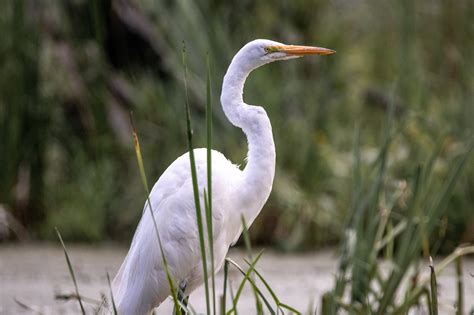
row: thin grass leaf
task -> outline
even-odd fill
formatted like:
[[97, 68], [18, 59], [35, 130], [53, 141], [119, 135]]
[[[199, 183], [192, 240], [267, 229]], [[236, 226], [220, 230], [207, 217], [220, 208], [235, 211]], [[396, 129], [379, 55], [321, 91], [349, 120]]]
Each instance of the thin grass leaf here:
[[236, 310], [237, 303], [239, 299], [246, 281], [248, 281], [253, 286], [260, 296], [266, 305], [271, 314], [275, 314], [275, 312], [268, 301], [257, 287], [254, 282], [251, 278], [250, 275], [254, 269], [254, 267], [263, 254], [262, 250], [256, 257], [250, 265], [250, 266], [246, 273], [238, 264], [229, 258], [225, 258], [233, 265], [244, 275], [244, 279], [243, 279], [233, 300], [233, 308], [226, 313], [230, 315], [232, 311]]
[[[242, 231], [244, 241], [248, 255], [251, 261], [252, 259], [252, 249], [249, 235], [247, 226], [246, 225], [244, 216], [242, 213], [241, 217]], [[259, 299], [258, 294], [256, 290], [253, 290], [254, 295], [255, 299], [257, 313], [258, 313], [263, 310], [262, 309], [261, 301]], [[253, 281], [254, 280], [253, 275], [253, 273], [251, 276]]]
[[[382, 143], [380, 151], [374, 164], [375, 177], [371, 185], [366, 198], [361, 200], [357, 206], [351, 228], [355, 229], [356, 241], [353, 247], [351, 263], [352, 267], [351, 301], [363, 304], [367, 297], [371, 275], [374, 271], [373, 267], [376, 263], [377, 253], [374, 249], [374, 243], [376, 242], [377, 232], [380, 226], [379, 205], [384, 185], [387, 162], [388, 150], [393, 139], [391, 132], [392, 116], [393, 114], [391, 109], [386, 117], [386, 123], [383, 132]], [[341, 292], [338, 292], [338, 297], [342, 298]]]
[[[270, 286], [257, 269], [254, 266], [253, 271], [262, 282], [267, 289], [277, 305], [280, 305], [280, 301], [276, 294], [272, 289]], [[249, 267], [251, 266], [250, 262], [245, 259], [244, 258], [245, 264], [246, 262]]]
[[187, 304], [185, 304], [181, 301], [178, 301], [179, 304], [182, 310], [184, 315], [189, 315], [198, 314], [198, 313], [192, 306], [189, 302], [189, 298], [187, 301]]
[[211, 262], [211, 276], [212, 298], [213, 314], [216, 314], [216, 303], [215, 280], [214, 246], [213, 241], [213, 224], [212, 220], [213, 216], [212, 207], [212, 104], [211, 81], [209, 52], [206, 57], [207, 72], [206, 89], [206, 107], [207, 153], [207, 196], [204, 192], [205, 202], [207, 198], [207, 203], [205, 207], [208, 235], [208, 239]]
[[[432, 181], [433, 172], [435, 163], [438, 158], [442, 152], [444, 143], [444, 141], [440, 140], [438, 140], [426, 164], [423, 168], [423, 172], [422, 176], [425, 183], [431, 183]], [[424, 195], [426, 195], [422, 197], [426, 197], [429, 192], [429, 185], [425, 190]]]
[[242, 231], [244, 242], [248, 256], [251, 260], [253, 259], [252, 256], [252, 249], [250, 239], [248, 232], [248, 229], [246, 225], [244, 216], [242, 213], [241, 217]]
[[113, 309], [113, 314], [116, 315], [118, 314], [117, 311], [114, 298], [112, 289], [110, 279], [109, 273], [107, 271], [106, 276], [107, 274], [107, 279], [110, 292], [111, 301]]
[[[243, 285], [242, 285], [245, 281], [246, 280], [250, 283], [253, 289], [257, 292], [264, 302], [271, 314], [276, 314], [276, 313], [271, 306], [271, 305], [260, 290], [259, 290], [254, 281], [250, 276], [256, 263], [254, 260], [254, 262], [251, 266], [247, 272], [246, 272], [236, 263], [229, 258], [229, 260], [244, 276], [243, 282], [242, 280], [241, 285], [239, 288], [240, 289], [240, 293], [238, 292], [239, 296], [243, 287]], [[263, 252], [262, 252], [258, 255], [260, 256]], [[238, 302], [235, 302], [235, 306], [236, 304]], [[236, 297], [237, 299], [237, 294]]]
[[134, 148], [140, 173], [141, 179], [147, 193], [149, 193], [149, 189], [146, 177], [143, 160], [141, 152], [139, 140], [137, 131], [134, 123], [133, 116], [133, 112], [130, 112], [130, 120], [132, 129], [132, 133]]
[[[299, 313], [302, 313], [284, 303], [281, 302], [271, 287], [258, 270], [257, 270], [254, 266], [253, 271], [264, 285], [274, 300], [277, 305], [278, 310], [281, 307], [285, 308], [295, 313], [301, 314]], [[244, 260], [250, 268], [250, 262], [245, 259]]]
[[[419, 280], [418, 285], [410, 294], [405, 300], [403, 304], [396, 308], [393, 313], [396, 314], [405, 314], [406, 310], [408, 309], [417, 302], [422, 294], [424, 289], [426, 289], [427, 284], [431, 279], [431, 277], [426, 277]], [[467, 255], [474, 254], [474, 246], [467, 246], [465, 247], [459, 247], [449, 255], [437, 264], [434, 268], [435, 274], [440, 274], [445, 268], [456, 260], [460, 257]]]
[[321, 299], [321, 315], [330, 315], [335, 313], [335, 310], [336, 306], [334, 301], [334, 297], [336, 293], [331, 291], [329, 292], [324, 293]]
[[188, 145], [192, 180], [194, 194], [194, 198], [199, 239], [204, 282], [207, 314], [210, 314], [210, 306], [209, 289], [208, 276], [206, 252], [205, 248], [204, 233], [201, 208], [199, 196], [199, 188], [197, 180], [196, 168], [193, 144], [193, 132], [191, 122], [191, 118], [187, 88], [187, 76], [186, 53], [185, 46], [183, 42], [182, 57], [183, 73], [184, 77], [185, 93], [185, 109]]
[[279, 303], [279, 307], [286, 309], [291, 312], [295, 314], [302, 314], [301, 312], [290, 306], [284, 303]]
[[463, 274], [462, 261], [462, 257], [458, 257], [455, 264], [456, 268], [457, 288], [457, 304], [456, 315], [460, 315], [464, 314], [464, 293]]
[[221, 305], [221, 315], [224, 315], [226, 311], [226, 294], [227, 290], [228, 272], [228, 268], [229, 262], [226, 260], [225, 259], [224, 266], [224, 274], [223, 291]]
[[[195, 314], [196, 313], [194, 310], [193, 311], [189, 303], [189, 298], [184, 295], [183, 292], [179, 291], [181, 292], [178, 295], [178, 302], [179, 306], [178, 308], [174, 307], [173, 310], [173, 315], [176, 315], [180, 313], [187, 315]], [[178, 311], [179, 309], [179, 313]]]
[[360, 307], [357, 307], [354, 305], [349, 304], [345, 303], [340, 299], [339, 298], [335, 298], [335, 303], [339, 306], [340, 306], [349, 314], [361, 314], [366, 315], [365, 313], [360, 310], [360, 308], [361, 304], [356, 304]]
[[[232, 260], [230, 258], [226, 258], [226, 262], [227, 261], [232, 264], [242, 272], [244, 276], [244, 278], [241, 282], [238, 288], [235, 296], [233, 299], [233, 308], [226, 314], [230, 314], [231, 310], [236, 310], [237, 303], [239, 299], [244, 286], [246, 281], [248, 280], [248, 274], [249, 276], [252, 270], [252, 266], [251, 268], [250, 266], [247, 272], [243, 272], [242, 268], [236, 263]], [[253, 262], [253, 266], [260, 259], [261, 255], [264, 252], [260, 252], [260, 253], [255, 259]]]
[[[55, 294], [54, 297], [57, 300], [63, 300], [67, 301], [72, 299], [73, 300], [77, 300], [78, 298], [77, 294], [73, 293], [69, 294], [65, 294], [57, 293], [59, 294]], [[99, 306], [103, 304], [103, 301], [92, 298], [86, 297], [83, 295], [80, 296], [80, 297], [83, 302], [86, 303], [92, 304], [96, 306]]]
[[[406, 270], [408, 269], [414, 255], [413, 251], [417, 251], [415, 246], [420, 246], [418, 240], [420, 237], [417, 227], [419, 220], [415, 211], [409, 210], [405, 221], [407, 226], [403, 228], [403, 233], [399, 241], [399, 245], [394, 262], [398, 268], [393, 269], [388, 278], [382, 287], [383, 296], [376, 314], [381, 315], [386, 313], [386, 309], [393, 303], [397, 290], [405, 275]], [[421, 173], [418, 168], [413, 180], [413, 192], [410, 200], [407, 206], [408, 209], [413, 209], [417, 205], [421, 183]]]
[[408, 221], [404, 220], [400, 222], [396, 225], [397, 226], [391, 228], [381, 240], [374, 244], [377, 251], [379, 251], [386, 246], [391, 242], [393, 242], [397, 236], [401, 234], [407, 226], [407, 222]]
[[[442, 190], [442, 194], [439, 194], [439, 198], [435, 200], [433, 204], [427, 205], [433, 207], [432, 215], [436, 217], [440, 217], [441, 212], [446, 208], [453, 189], [457, 181], [463, 170], [465, 165], [470, 157], [471, 154], [474, 149], [474, 144], [469, 147], [469, 148], [460, 158], [459, 160], [451, 170], [450, 175], [445, 185]], [[432, 229], [434, 224], [434, 220], [432, 225], [428, 227]]]
[[[233, 289], [232, 282], [229, 278], [229, 287], [230, 297], [233, 302], [235, 298], [234, 290]], [[238, 315], [238, 313], [236, 305], [233, 306], [235, 307], [226, 314], [230, 314], [233, 311], [235, 315]], [[227, 262], [227, 259], [226, 260]]]
[[[358, 124], [355, 129], [353, 143], [353, 164], [352, 171], [353, 175], [352, 200], [352, 208], [356, 209], [358, 204], [360, 204], [360, 199], [363, 186], [362, 182], [361, 157], [360, 146], [361, 148], [360, 139], [360, 128]], [[348, 225], [350, 226], [354, 216], [355, 212], [352, 212], [350, 218], [351, 218]]]
[[43, 313], [39, 311], [38, 311], [24, 303], [16, 298], [13, 298], [14, 302], [22, 308], [26, 310], [30, 313], [33, 313], [39, 315], [43, 315]]
[[85, 315], [86, 313], [79, 292], [77, 283], [72, 265], [65, 245], [58, 229], [56, 227], [55, 230], [62, 246], [71, 277], [73, 281], [74, 286], [77, 297], [81, 310], [82, 314]]
[[174, 286], [174, 282], [170, 273], [166, 257], [163, 248], [154, 213], [150, 199], [150, 193], [147, 182], [145, 170], [140, 147], [138, 135], [133, 119], [133, 115], [134, 114], [130, 113], [130, 117], [132, 128], [132, 133], [134, 145], [137, 161], [139, 167], [142, 183], [145, 188], [147, 195], [147, 204], [144, 208], [148, 208], [153, 221], [154, 228], [160, 250], [161, 255], [162, 257], [163, 265], [172, 296], [174, 307], [178, 309], [178, 314], [181, 314], [181, 310], [179, 306], [177, 295], [177, 291]]
[[[380, 214], [381, 219], [380, 219], [378, 228], [377, 229], [377, 233], [374, 242], [375, 245], [373, 247], [375, 256], [379, 254], [378, 253], [381, 249], [379, 245], [383, 237], [385, 231], [390, 228], [391, 217], [392, 211], [403, 194], [405, 185], [400, 185], [400, 187], [394, 194], [385, 204], [385, 206], [381, 209]], [[386, 234], [390, 234], [388, 230]]]
[[423, 291], [422, 297], [423, 296], [425, 296], [427, 302], [428, 314], [432, 314], [433, 310], [432, 311], [431, 295], [428, 289], [425, 288]]
[[350, 243], [353, 233], [356, 233], [355, 228], [359, 220], [360, 214], [363, 208], [359, 206], [361, 203], [362, 183], [362, 179], [360, 143], [360, 127], [356, 125], [353, 142], [353, 169], [352, 167], [353, 177], [352, 208], [353, 210], [346, 225], [348, 227], [343, 239], [341, 247], [341, 255], [336, 276], [335, 286], [334, 290], [323, 295], [322, 300], [322, 314], [328, 315], [336, 314], [337, 310], [337, 306], [335, 302], [336, 297], [342, 297], [345, 290], [347, 282], [345, 281], [347, 270], [350, 264], [351, 256], [351, 244]]
[[384, 252], [384, 256], [386, 260], [392, 260], [394, 255], [395, 241], [396, 232], [393, 226], [393, 224], [391, 220], [390, 220], [387, 225], [387, 235], [395, 235], [394, 237], [388, 240], [387, 245]]
[[429, 264], [430, 272], [430, 278], [431, 298], [431, 305], [432, 315], [438, 315], [438, 303], [437, 290], [437, 286], [436, 275], [433, 263], [432, 257], [430, 255], [430, 266]]
[[[217, 314], [215, 312], [216, 301], [214, 300], [216, 299], [215, 294], [215, 278], [214, 255], [213, 241], [212, 224], [212, 213], [209, 209], [209, 202], [211, 201], [208, 199], [213, 197], [209, 196], [208, 198], [208, 192], [207, 194], [206, 189], [204, 189], [204, 194], [203, 192], [204, 199], [205, 211], [208, 230], [207, 232], [208, 234], [208, 242], [210, 250], [211, 268], [211, 286], [212, 296], [213, 314]], [[209, 230], [209, 226], [211, 226], [211, 230]]]
[[[423, 209], [419, 204], [421, 198], [415, 198], [415, 202], [413, 206], [412, 205], [413, 209], [416, 213], [417, 218], [419, 218], [419, 233], [421, 241], [422, 247], [423, 257], [427, 257], [430, 256], [429, 239], [429, 234], [427, 233], [425, 219], [424, 221], [425, 215]], [[422, 170], [421, 166], [417, 166], [417, 176], [419, 176], [422, 182], [423, 178]], [[421, 195], [421, 192], [417, 192], [416, 191], [417, 195]], [[421, 186], [420, 184], [420, 190], [422, 187]]]

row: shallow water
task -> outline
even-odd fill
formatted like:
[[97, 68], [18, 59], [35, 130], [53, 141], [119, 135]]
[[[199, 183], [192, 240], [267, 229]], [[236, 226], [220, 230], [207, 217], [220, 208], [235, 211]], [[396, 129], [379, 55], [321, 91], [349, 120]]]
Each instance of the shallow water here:
[[[56, 294], [72, 294], [74, 290], [62, 249], [48, 244], [11, 245], [0, 246], [0, 314], [33, 314], [37, 311], [47, 314], [79, 314], [78, 302], [74, 300], [67, 301], [55, 299]], [[266, 250], [257, 267], [282, 301], [305, 313], [311, 305], [317, 309], [321, 295], [332, 287], [337, 262], [337, 258], [332, 251], [322, 251], [304, 254], [285, 255]], [[113, 277], [126, 253], [126, 248], [110, 246], [93, 247], [89, 246], [67, 246], [74, 267], [81, 295], [99, 300], [101, 293], [108, 295], [106, 271]], [[456, 294], [456, 284], [454, 270], [450, 267], [438, 276], [440, 308], [440, 314], [454, 314], [453, 306]], [[474, 269], [474, 260], [465, 259], [464, 264], [465, 296], [466, 310], [470, 310], [474, 305]], [[247, 288], [243, 294], [238, 309], [240, 314], [254, 314], [255, 300], [251, 291]], [[205, 313], [204, 290], [200, 288], [191, 295], [190, 302], [197, 311]], [[244, 253], [238, 250], [231, 250], [230, 257], [242, 266], [246, 265], [242, 260]], [[235, 291], [241, 276], [234, 268], [230, 268], [230, 277]], [[170, 301], [166, 301], [157, 311], [158, 314], [170, 314], [172, 309]], [[222, 292], [222, 271], [216, 279], [218, 292]], [[93, 310], [94, 304], [84, 303], [89, 310]]]

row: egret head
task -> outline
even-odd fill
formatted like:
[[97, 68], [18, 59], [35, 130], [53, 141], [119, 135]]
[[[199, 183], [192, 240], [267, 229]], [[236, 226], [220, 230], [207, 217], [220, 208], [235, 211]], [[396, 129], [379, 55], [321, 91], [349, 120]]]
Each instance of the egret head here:
[[306, 55], [326, 55], [335, 53], [335, 51], [327, 48], [307, 46], [288, 45], [273, 41], [264, 39], [257, 39], [246, 44], [238, 53], [235, 57], [240, 59], [244, 63], [245, 63], [253, 69], [271, 62], [281, 60], [285, 60], [302, 57]]

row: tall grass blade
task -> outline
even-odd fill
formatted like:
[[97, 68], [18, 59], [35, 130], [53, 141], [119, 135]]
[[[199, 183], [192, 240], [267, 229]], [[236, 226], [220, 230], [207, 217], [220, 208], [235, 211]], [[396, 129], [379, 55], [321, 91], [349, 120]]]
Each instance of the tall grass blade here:
[[[465, 153], [461, 156], [459, 160], [454, 166], [451, 170], [449, 178], [446, 182], [446, 184], [443, 188], [441, 193], [439, 194], [439, 198], [436, 200], [434, 202], [431, 206], [433, 208], [432, 215], [436, 217], [440, 217], [440, 213], [447, 207], [449, 199], [456, 183], [460, 176], [465, 165], [470, 157], [471, 154], [474, 149], [474, 142]], [[434, 220], [433, 223], [430, 227], [433, 228]]]
[[[249, 259], [252, 260], [252, 249], [249, 235], [247, 226], [246, 225], [244, 215], [243, 217], [243, 213], [241, 216], [242, 232], [245, 244]], [[257, 293], [256, 290], [253, 290], [256, 306], [256, 310], [259, 315], [262, 310], [262, 306]], [[254, 279], [252, 274], [251, 276], [253, 280]]]
[[211, 74], [209, 56], [209, 52], [206, 57], [207, 72], [206, 89], [206, 107], [207, 153], [207, 195], [204, 192], [205, 197], [207, 196], [207, 202], [205, 209], [206, 211], [206, 215], [208, 234], [208, 240], [210, 252], [211, 266], [211, 276], [212, 298], [213, 314], [216, 314], [216, 303], [215, 280], [214, 246], [213, 242], [212, 205], [212, 104], [211, 81]]
[[354, 134], [353, 145], [353, 166], [352, 170], [353, 174], [352, 208], [353, 210], [349, 220], [346, 224], [348, 228], [342, 242], [341, 251], [341, 256], [339, 262], [338, 270], [336, 276], [336, 282], [334, 290], [323, 295], [322, 300], [322, 314], [328, 315], [336, 314], [337, 308], [335, 301], [336, 298], [342, 298], [347, 282], [345, 281], [347, 270], [349, 267], [351, 260], [351, 254], [353, 244], [350, 244], [352, 235], [357, 233], [355, 229], [361, 215], [363, 208], [359, 206], [361, 203], [361, 195], [363, 186], [362, 181], [360, 142], [360, 128], [358, 125]]
[[[277, 296], [275, 292], [273, 291], [271, 287], [263, 277], [258, 271], [254, 266], [253, 271], [258, 277], [262, 282], [267, 289], [274, 300], [278, 306], [280, 305], [280, 301]], [[248, 261], [244, 259], [244, 260], [247, 264], [247, 265], [251, 266], [251, 263]]]
[[221, 303], [220, 307], [221, 311], [220, 313], [221, 315], [225, 315], [226, 309], [226, 299], [228, 276], [228, 268], [229, 262], [226, 260], [225, 259], [224, 266], [224, 272], [223, 287], [223, 291]]
[[[229, 291], [231, 300], [234, 301], [235, 297], [234, 291], [233, 289], [232, 282], [229, 278]], [[232, 312], [232, 310], [235, 315], [238, 315], [238, 313], [236, 305], [234, 305], [235, 307], [225, 314], [231, 314]]]
[[203, 266], [203, 273], [205, 290], [207, 314], [210, 314], [210, 306], [209, 291], [208, 276], [206, 252], [204, 237], [204, 232], [199, 194], [199, 188], [197, 180], [196, 168], [193, 145], [192, 138], [193, 140], [193, 132], [191, 124], [191, 119], [187, 88], [187, 77], [186, 54], [185, 46], [183, 42], [182, 56], [182, 60], [184, 76], [185, 94], [185, 107], [186, 121], [188, 145], [192, 180], [197, 223], [198, 230], [202, 264]]
[[[215, 310], [216, 305], [215, 288], [215, 278], [214, 255], [212, 226], [212, 213], [209, 209], [209, 205], [210, 199], [213, 196], [209, 196], [205, 188], [203, 193], [204, 199], [205, 211], [208, 230], [207, 232], [208, 234], [208, 241], [210, 250], [211, 268], [211, 284], [212, 298], [213, 314], [216, 314], [216, 308]], [[211, 230], [209, 230], [209, 226], [211, 226]]]
[[336, 296], [336, 292], [327, 292], [325, 293], [324, 293], [321, 299], [321, 315], [328, 315], [335, 314], [336, 310], [335, 311], [336, 305], [334, 298], [335, 294]]
[[259, 290], [254, 281], [250, 276], [256, 264], [261, 257], [264, 251], [261, 251], [250, 265], [250, 268], [246, 272], [235, 262], [231, 258], [227, 258], [229, 262], [237, 268], [241, 272], [244, 277], [239, 287], [235, 297], [233, 301], [233, 309], [226, 313], [229, 314], [236, 309], [237, 303], [239, 299], [243, 289], [245, 282], [248, 281], [256, 292], [257, 292], [267, 307], [271, 314], [276, 314], [276, 312], [260, 290]]
[[167, 259], [164, 252], [154, 213], [150, 199], [150, 192], [148, 187], [144, 165], [140, 147], [138, 135], [133, 119], [133, 115], [134, 114], [130, 113], [130, 117], [132, 128], [132, 133], [137, 161], [139, 167], [142, 183], [145, 188], [147, 195], [147, 206], [144, 207], [148, 208], [153, 221], [155, 233], [157, 238], [160, 251], [162, 257], [163, 265], [172, 296], [174, 307], [178, 309], [178, 314], [181, 314], [181, 309], [179, 305], [177, 295], [177, 291], [174, 285], [174, 282], [170, 273], [168, 264]]
[[[431, 315], [433, 311], [432, 308], [431, 298], [431, 294], [429, 290], [425, 288], [423, 291], [422, 296], [425, 296], [427, 302], [428, 314], [430, 314]], [[404, 311], [403, 314], [408, 313], [407, 311]]]
[[282, 308], [286, 309], [294, 314], [298, 314], [296, 315], [302, 314], [301, 312], [292, 307], [287, 304], [283, 303], [281, 303], [280, 302], [279, 307]]
[[[298, 311], [292, 307], [284, 303], [282, 303], [276, 294], [268, 283], [261, 274], [255, 267], [253, 267], [253, 271], [264, 285], [274, 300], [277, 305], [277, 309], [280, 310], [281, 308], [285, 308], [296, 314], [300, 314], [302, 313]], [[245, 259], [244, 260], [247, 265], [251, 266], [251, 263]]]
[[72, 265], [65, 245], [58, 229], [56, 227], [55, 230], [58, 237], [63, 248], [64, 253], [71, 277], [73, 281], [74, 286], [77, 297], [81, 310], [82, 314], [85, 315], [86, 313], [79, 292], [77, 283]]
[[[431, 281], [431, 277], [427, 277], [422, 279], [418, 281], [418, 286], [411, 291], [409, 295], [405, 300], [404, 303], [394, 310], [393, 314], [404, 314], [404, 312], [417, 302], [419, 298], [423, 293], [429, 281]], [[456, 250], [446, 257], [435, 266], [434, 267], [434, 271], [437, 275], [457, 259], [465, 255], [469, 255], [474, 254], [474, 246], [466, 246], [457, 248]]]
[[21, 301], [16, 298], [13, 298], [14, 302], [23, 309], [29, 312], [30, 314], [43, 315], [43, 313], [39, 311], [38, 311]]
[[431, 298], [431, 305], [432, 315], [438, 315], [438, 307], [437, 288], [437, 284], [436, 275], [433, 263], [432, 257], [430, 255], [430, 266], [429, 264], [430, 272], [430, 278]]
[[[183, 286], [179, 285], [178, 288], [178, 295], [179, 310], [185, 314], [188, 314], [188, 312], [186, 311], [188, 307], [188, 302], [189, 298], [185, 293], [186, 285]], [[178, 310], [178, 308], [175, 307], [173, 311], [173, 314], [176, 315], [179, 313]]]
[[248, 229], [246, 225], [244, 215], [243, 217], [243, 213], [241, 216], [242, 232], [243, 237], [245, 246], [247, 251], [248, 256], [252, 261], [252, 249], [250, 239], [248, 232]]
[[[185, 315], [191, 315], [198, 314], [190, 304], [188, 304], [189, 297], [186, 296], [185, 298], [183, 295], [183, 299], [178, 301], [180, 312]], [[177, 315], [178, 313], [178, 308], [174, 307], [172, 315]], [[153, 313], [156, 314], [158, 313]]]
[[457, 288], [457, 304], [456, 315], [460, 315], [464, 314], [464, 289], [463, 276], [462, 261], [462, 257], [458, 257], [456, 260], [455, 264], [456, 268]]
[[251, 272], [252, 272], [253, 268], [260, 258], [263, 252], [262, 250], [253, 261], [246, 273], [243, 270], [239, 265], [229, 258], [226, 258], [226, 262], [227, 261], [233, 265], [244, 275], [244, 279], [241, 282], [233, 299], [233, 308], [229, 311], [226, 313], [228, 314], [233, 311], [237, 310], [237, 303], [239, 299], [246, 281], [249, 280]]
[[[361, 157], [360, 146], [361, 148], [360, 139], [360, 128], [358, 125], [354, 133], [353, 146], [353, 161], [352, 174], [353, 178], [352, 197], [352, 209], [356, 209], [358, 204], [360, 203], [361, 194], [363, 186], [362, 179], [361, 161]], [[352, 218], [356, 212], [352, 212], [350, 222], [352, 222]]]
[[106, 276], [107, 274], [107, 279], [110, 292], [111, 301], [113, 310], [113, 314], [116, 315], [118, 314], [117, 311], [114, 298], [112, 289], [111, 284], [109, 273], [107, 271]]

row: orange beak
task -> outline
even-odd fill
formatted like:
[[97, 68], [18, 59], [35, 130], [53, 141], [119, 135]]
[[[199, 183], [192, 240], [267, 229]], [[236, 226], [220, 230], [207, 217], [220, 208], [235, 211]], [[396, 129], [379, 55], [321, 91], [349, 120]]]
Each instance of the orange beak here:
[[319, 47], [306, 46], [290, 45], [277, 45], [273, 46], [268, 47], [270, 48], [272, 52], [282, 52], [287, 54], [288, 55], [302, 56], [307, 55], [327, 55], [335, 53], [336, 51], [330, 49]]

